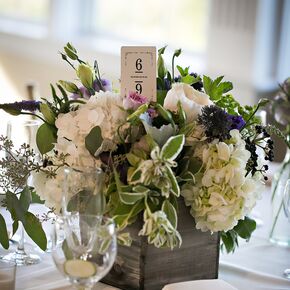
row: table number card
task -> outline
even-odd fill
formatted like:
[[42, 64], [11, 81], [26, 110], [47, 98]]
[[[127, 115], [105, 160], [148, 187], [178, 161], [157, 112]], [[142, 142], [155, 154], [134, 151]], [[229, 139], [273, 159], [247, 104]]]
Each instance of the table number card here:
[[136, 92], [142, 95], [147, 97], [150, 101], [156, 101], [156, 47], [144, 46], [127, 46], [121, 48], [121, 92], [122, 96], [126, 96], [130, 92]]

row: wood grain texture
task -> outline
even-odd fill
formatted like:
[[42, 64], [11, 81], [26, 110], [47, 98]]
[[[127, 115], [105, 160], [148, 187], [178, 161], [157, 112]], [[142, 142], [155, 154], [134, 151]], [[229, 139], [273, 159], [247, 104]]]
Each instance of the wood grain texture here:
[[135, 224], [130, 226], [129, 230], [133, 239], [133, 243], [131, 247], [126, 247], [120, 246], [118, 249], [118, 257], [114, 266], [110, 273], [103, 280], [104, 283], [126, 290], [161, 290], [163, 286], [169, 283], [174, 283], [184, 281], [202, 279], [214, 279], [218, 277], [219, 247], [219, 237], [218, 233], [212, 234], [208, 232], [204, 233], [195, 229], [194, 221], [182, 199], [179, 201], [178, 224], [178, 229], [182, 237], [182, 246], [173, 250], [167, 248], [159, 249], [147, 244], [147, 238], [138, 236], [138, 233], [142, 226], [142, 216]]

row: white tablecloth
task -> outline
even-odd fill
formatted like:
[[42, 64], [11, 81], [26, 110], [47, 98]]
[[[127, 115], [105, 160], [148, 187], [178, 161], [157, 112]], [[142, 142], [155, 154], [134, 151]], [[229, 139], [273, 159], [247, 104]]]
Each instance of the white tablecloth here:
[[[257, 214], [260, 213], [264, 222], [263, 226], [258, 228], [250, 242], [241, 244], [234, 254], [221, 254], [220, 260], [219, 277], [240, 290], [278, 290], [290, 289], [290, 281], [283, 278], [282, 274], [285, 268], [290, 267], [290, 248], [279, 247], [269, 243], [267, 238], [270, 224], [271, 213], [270, 202], [270, 187], [265, 187], [263, 194], [263, 199], [259, 201], [255, 210]], [[45, 290], [52, 289], [57, 290], [71, 289], [68, 283], [57, 270], [54, 265], [50, 255], [41, 253], [42, 261], [40, 264], [26, 267], [18, 267], [17, 271], [16, 290]], [[96, 285], [95, 289], [100, 290], [114, 290], [115, 288], [100, 283]], [[286, 223], [285, 227], [290, 226]], [[2, 254], [5, 251], [1, 250]]]

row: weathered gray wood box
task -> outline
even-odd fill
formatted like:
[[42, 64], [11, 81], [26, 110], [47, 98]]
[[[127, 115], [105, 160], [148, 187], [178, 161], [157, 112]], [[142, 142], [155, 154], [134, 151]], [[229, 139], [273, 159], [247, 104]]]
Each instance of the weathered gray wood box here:
[[219, 251], [219, 234], [203, 233], [195, 229], [194, 220], [189, 212], [189, 208], [185, 207], [182, 198], [179, 203], [178, 224], [178, 229], [182, 237], [183, 242], [181, 247], [171, 250], [167, 248], [159, 249], [147, 244], [147, 238], [138, 236], [138, 233], [142, 226], [142, 219], [130, 227], [130, 232], [133, 239], [132, 247], [127, 247], [119, 246], [118, 251], [118, 256], [115, 264], [111, 271], [101, 282], [126, 290], [161, 290], [165, 284], [185, 281], [203, 279], [215, 279], [218, 275]]

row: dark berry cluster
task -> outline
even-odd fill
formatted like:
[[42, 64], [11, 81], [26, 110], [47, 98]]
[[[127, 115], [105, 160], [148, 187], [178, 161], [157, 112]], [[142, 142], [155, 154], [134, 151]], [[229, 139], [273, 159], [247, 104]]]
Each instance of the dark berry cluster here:
[[[273, 144], [273, 140], [270, 139], [270, 136], [266, 130], [262, 126], [258, 125], [256, 126], [255, 127], [255, 132], [254, 136], [246, 138], [246, 148], [251, 154], [251, 156], [247, 163], [247, 176], [250, 172], [253, 176], [256, 172], [260, 172], [263, 175], [265, 180], [268, 180], [268, 178], [265, 174], [268, 169], [268, 165], [264, 165], [260, 168], [259, 169], [258, 160], [257, 147], [261, 148], [264, 151], [265, 155], [264, 159], [266, 160], [273, 161], [274, 157], [273, 148], [274, 148]], [[265, 145], [261, 145], [261, 140], [266, 140], [266, 144]]]
[[[195, 89], [199, 91], [202, 91], [203, 89], [203, 84], [202, 80], [200, 80], [197, 82], [192, 84], [191, 86]], [[179, 77], [175, 77], [174, 80], [176, 82], [181, 82], [181, 76], [177, 76]], [[198, 76], [198, 74], [196, 73], [191, 73], [189, 74], [195, 78], [199, 77]]]
[[[203, 87], [203, 83], [202, 80], [199, 80], [199, 81], [191, 85], [193, 88], [199, 91], [202, 91]], [[199, 77], [197, 76], [199, 75], [195, 73], [191, 73], [189, 74], [195, 78]]]

